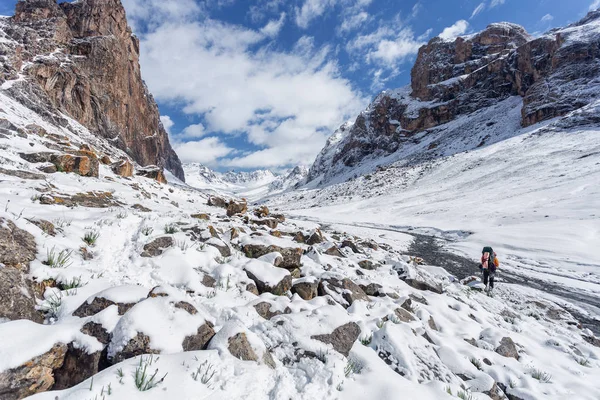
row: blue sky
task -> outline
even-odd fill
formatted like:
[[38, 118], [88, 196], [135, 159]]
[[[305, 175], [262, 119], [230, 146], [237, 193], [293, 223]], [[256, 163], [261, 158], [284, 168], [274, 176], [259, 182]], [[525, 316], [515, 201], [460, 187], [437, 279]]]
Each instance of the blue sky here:
[[[170, 133], [174, 147], [184, 162], [201, 162], [219, 170], [268, 168], [278, 170], [300, 164], [309, 165], [324, 144], [327, 137], [344, 121], [353, 119], [380, 90], [402, 86], [410, 83], [410, 70], [419, 46], [441, 33], [449, 37], [476, 32], [492, 22], [507, 21], [522, 24], [531, 34], [538, 34], [556, 26], [562, 26], [579, 19], [591, 8], [600, 7], [600, 0], [234, 0], [122, 0], [135, 33], [140, 37], [142, 74], [159, 105], [164, 125]], [[0, 0], [0, 14], [12, 14], [15, 0]]]

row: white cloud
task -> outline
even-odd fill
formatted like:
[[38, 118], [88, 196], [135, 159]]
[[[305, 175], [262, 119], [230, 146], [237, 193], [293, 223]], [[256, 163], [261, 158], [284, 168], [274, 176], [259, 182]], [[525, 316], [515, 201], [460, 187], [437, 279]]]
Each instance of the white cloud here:
[[417, 16], [422, 9], [423, 8], [419, 0], [418, 2], [413, 5], [411, 15], [414, 19]]
[[160, 117], [160, 121], [161, 121], [166, 132], [170, 134], [171, 133], [171, 129], [174, 125], [174, 123], [171, 118], [167, 115], [161, 115]]
[[480, 13], [485, 9], [485, 2], [482, 2], [474, 9], [470, 18], [471, 19], [478, 15]]
[[147, 24], [150, 29], [157, 27], [165, 20], [176, 21], [182, 21], [191, 20], [202, 14], [203, 10], [195, 0], [179, 0], [175, 1], [155, 0], [122, 0], [124, 6], [126, 10], [128, 21], [134, 31], [138, 31], [142, 23]]
[[467, 21], [464, 20], [460, 20], [455, 22], [452, 26], [446, 28], [440, 33], [439, 37], [445, 40], [450, 40], [455, 38], [465, 33], [469, 25]]
[[286, 16], [286, 12], [282, 12], [278, 20], [271, 20], [261, 29], [261, 33], [272, 38], [276, 37], [279, 33], [283, 27]]
[[600, 0], [595, 0], [590, 4], [589, 9], [591, 11], [595, 10], [599, 8], [600, 8]]
[[[550, 22], [555, 18], [550, 14], [545, 14], [541, 19], [542, 22]], [[600, 0], [598, 0], [599, 1], [600, 3]]]
[[492, 0], [490, 4], [490, 8], [495, 8], [493, 7], [499, 6], [504, 4], [506, 0]]
[[336, 4], [336, 0], [305, 0], [303, 6], [295, 8], [296, 16], [296, 24], [300, 27], [306, 29], [311, 22], [311, 21], [321, 16], [325, 13], [328, 8], [332, 7]]
[[368, 54], [368, 58], [379, 60], [386, 63], [394, 63], [418, 52], [419, 47], [424, 44], [414, 39], [414, 35], [411, 29], [407, 28], [399, 32], [398, 36], [393, 40], [383, 40], [378, 43], [376, 49]]
[[182, 162], [194, 162], [201, 163], [208, 166], [216, 166], [219, 159], [228, 155], [235, 151], [231, 148], [230, 148], [216, 137], [209, 137], [198, 141], [180, 142], [174, 142], [173, 146]]
[[[309, 164], [321, 149], [328, 134], [342, 122], [362, 109], [366, 101], [354, 91], [349, 81], [340, 77], [336, 63], [331, 60], [331, 49], [327, 47], [316, 48], [311, 37], [302, 37], [290, 52], [275, 51], [270, 45], [266, 35], [258, 31], [208, 19], [200, 23], [193, 22], [174, 24], [166, 23], [141, 38], [141, 58], [143, 75], [151, 91], [158, 100], [180, 105], [185, 113], [203, 117], [203, 130], [199, 127], [189, 127], [175, 137], [179, 140], [197, 139], [198, 135], [223, 134], [243, 135], [248, 142], [263, 149], [257, 153], [240, 156], [232, 160], [220, 160], [224, 164], [249, 168], [300, 163]], [[191, 159], [193, 151], [201, 148], [190, 143], [203, 143], [211, 146], [198, 157], [225, 157], [233, 155], [230, 148], [210, 137], [187, 143], [176, 143], [175, 148], [182, 158]]]
[[354, 30], [362, 25], [370, 19], [370, 17], [368, 13], [364, 11], [359, 11], [361, 12], [351, 14], [346, 16], [338, 28], [339, 33], [346, 33]]
[[176, 135], [176, 138], [181, 140], [184, 139], [199, 138], [205, 136], [207, 133], [205, 128], [203, 124], [193, 124], [188, 126], [182, 131]]

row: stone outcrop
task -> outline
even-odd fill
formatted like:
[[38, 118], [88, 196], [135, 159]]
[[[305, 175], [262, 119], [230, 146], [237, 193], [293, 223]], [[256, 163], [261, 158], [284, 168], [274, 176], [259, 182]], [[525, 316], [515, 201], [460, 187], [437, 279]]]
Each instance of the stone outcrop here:
[[162, 236], [144, 245], [143, 250], [141, 254], [142, 257], [154, 257], [162, 254], [164, 250], [174, 245], [174, 239], [170, 236]]
[[267, 246], [255, 244], [250, 244], [242, 246], [242, 251], [248, 258], [258, 258], [267, 254], [276, 252], [282, 255], [283, 260], [278, 265], [278, 267], [293, 270], [301, 267], [301, 257], [304, 251], [300, 248], [283, 248], [273, 245]]
[[361, 331], [359, 326], [354, 322], [350, 322], [337, 328], [330, 334], [316, 335], [311, 337], [311, 338], [333, 346], [334, 350], [347, 357], [354, 343], [358, 338]]
[[[382, 92], [356, 119], [353, 124], [345, 124], [333, 134], [309, 171], [308, 181], [322, 177], [327, 180], [347, 167], [355, 167], [366, 159], [386, 156], [419, 141], [414, 135], [424, 131], [428, 133], [433, 129], [455, 119], [495, 105], [512, 96], [520, 96], [523, 100], [521, 111], [521, 126], [527, 126], [562, 115], [585, 106], [597, 98], [597, 89], [590, 88], [589, 83], [600, 76], [600, 36], [597, 28], [600, 10], [589, 12], [584, 19], [565, 28], [558, 28], [534, 39], [519, 25], [504, 22], [491, 24], [484, 30], [474, 35], [447, 40], [436, 37], [421, 47], [411, 73], [411, 85], [404, 88]], [[428, 154], [435, 153], [436, 143], [431, 143], [429, 148], [416, 150], [419, 157], [427, 159]], [[479, 130], [472, 128], [462, 136], [477, 136]]]
[[61, 111], [72, 117], [97, 135], [110, 140], [118, 147], [129, 154], [140, 165], [156, 165], [170, 170], [174, 175], [183, 180], [184, 176], [180, 161], [170, 145], [167, 134], [160, 120], [158, 107], [142, 79], [139, 62], [139, 41], [128, 26], [124, 8], [119, 0], [87, 0], [57, 4], [55, 0], [26, 0], [17, 2], [15, 14], [9, 21], [10, 29], [5, 30], [14, 41], [3, 44], [2, 53], [8, 55], [0, 61], [0, 83], [24, 73], [26, 79], [15, 84], [9, 91], [11, 95], [53, 122], [64, 126], [66, 122], [60, 115]]

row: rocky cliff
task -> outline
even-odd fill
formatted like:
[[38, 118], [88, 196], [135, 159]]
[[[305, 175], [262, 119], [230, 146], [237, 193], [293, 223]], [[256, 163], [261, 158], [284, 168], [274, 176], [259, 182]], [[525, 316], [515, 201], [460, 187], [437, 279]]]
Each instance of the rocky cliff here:
[[[592, 11], [581, 21], [563, 28], [553, 30], [535, 39], [529, 36], [523, 27], [508, 23], [492, 23], [483, 32], [449, 41], [436, 37], [420, 49], [411, 74], [411, 85], [400, 89], [383, 92], [357, 118], [353, 124], [342, 126], [317, 158], [310, 171], [309, 180], [327, 181], [344, 170], [355, 169], [367, 160], [384, 157], [402, 150], [405, 156], [413, 155], [409, 147], [420, 142], [429, 132], [446, 129], [446, 124], [461, 117], [468, 118], [492, 107], [511, 97], [521, 98], [522, 102], [518, 119], [520, 126], [526, 127], [548, 119], [563, 115], [590, 103], [599, 97], [600, 69], [600, 11]], [[481, 130], [481, 125], [472, 124], [472, 129], [461, 132], [462, 138], [475, 137]], [[427, 157], [436, 154], [439, 143], [433, 143], [421, 154]]]
[[22, 0], [17, 3], [15, 16], [0, 21], [0, 29], [3, 39], [0, 43], [0, 84], [11, 96], [57, 125], [65, 125], [61, 112], [75, 119], [96, 135], [108, 139], [117, 147], [125, 151], [142, 166], [155, 165], [166, 168], [179, 178], [184, 179], [183, 169], [177, 156], [171, 147], [165, 130], [160, 121], [158, 108], [141, 77], [139, 61], [139, 43], [127, 23], [125, 12], [120, 0], [88, 0], [57, 4], [55, 0]]

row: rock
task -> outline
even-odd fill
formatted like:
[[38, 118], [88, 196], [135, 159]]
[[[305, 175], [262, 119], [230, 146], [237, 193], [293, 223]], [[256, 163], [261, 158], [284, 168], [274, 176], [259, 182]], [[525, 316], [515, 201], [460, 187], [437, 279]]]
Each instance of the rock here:
[[107, 155], [103, 155], [100, 159], [100, 162], [104, 165], [108, 165], [112, 164], [112, 160]]
[[220, 239], [220, 237], [216, 229], [211, 225], [209, 225], [208, 228], [207, 228], [212, 238]]
[[358, 262], [358, 264], [361, 268], [368, 270], [373, 270], [377, 268], [379, 266], [368, 260], [365, 260]]
[[56, 343], [49, 351], [30, 360], [18, 367], [4, 371], [0, 373], [0, 397], [4, 400], [17, 400], [42, 392], [49, 390], [55, 384], [54, 371], [62, 366], [67, 350], [67, 345], [62, 343]]
[[409, 293], [409, 299], [416, 302], [424, 305], [428, 305], [429, 304], [425, 298], [421, 296], [416, 295], [411, 293], [410, 295]]
[[206, 320], [205, 324], [201, 325], [197, 330], [196, 334], [191, 336], [187, 336], [183, 341], [182, 346], [184, 351], [191, 351], [204, 350], [207, 346], [210, 341], [215, 334], [214, 328], [213, 324]]
[[53, 236], [57, 235], [56, 234], [55, 228], [54, 224], [46, 220], [42, 219], [28, 219], [28, 221], [35, 225], [48, 235]]
[[77, 206], [95, 208], [105, 208], [122, 206], [123, 204], [114, 199], [112, 192], [88, 192], [86, 193], [78, 193], [72, 196], [64, 195], [57, 195], [45, 194], [40, 197], [40, 204], [51, 205], [62, 205], [68, 207], [75, 207]]
[[410, 286], [416, 289], [426, 291], [431, 291], [439, 294], [443, 293], [443, 288], [442, 284], [438, 282], [430, 281], [424, 279], [423, 280], [421, 276], [417, 276], [419, 277], [405, 279], [405, 282]]
[[497, 384], [495, 381], [491, 389], [487, 391], [481, 392], [486, 395], [492, 400], [507, 400], [507, 397]]
[[334, 299], [347, 308], [356, 300], [370, 301], [366, 293], [356, 284], [347, 278], [341, 280], [333, 278], [329, 278], [321, 281], [318, 287], [318, 293], [320, 296], [331, 295]]
[[305, 243], [308, 245], [312, 245], [310, 246], [320, 243], [322, 243], [324, 240], [322, 233], [320, 230], [321, 229], [317, 229], [306, 239]]
[[194, 315], [198, 313], [197, 309], [191, 304], [188, 302], [184, 301], [180, 301], [176, 303], [175, 302], [174, 307], [177, 308], [182, 309], [189, 313], [190, 315]]
[[102, 297], [94, 297], [90, 302], [90, 298], [86, 301], [75, 310], [72, 315], [82, 318], [92, 316], [112, 305], [117, 305], [119, 315], [124, 315], [129, 309], [133, 307], [136, 303], [118, 303], [107, 299]]
[[394, 310], [395, 315], [400, 321], [405, 322], [411, 322], [416, 320], [414, 316], [409, 312], [403, 308], [398, 308]]
[[105, 352], [98, 351], [91, 353], [87, 353], [84, 349], [76, 348], [71, 342], [67, 348], [62, 366], [54, 371], [54, 378], [55, 382], [51, 390], [63, 390], [74, 386], [93, 376], [101, 370], [107, 367], [108, 363]]
[[432, 329], [436, 331], [439, 331], [439, 329], [432, 316], [430, 316], [428, 320], [428, 326]]
[[287, 314], [291, 313], [291, 311], [287, 306], [284, 313], [278, 310], [272, 311], [271, 310], [271, 304], [267, 302], [263, 301], [254, 305], [254, 307], [258, 314], [262, 317], [268, 320], [278, 315]]
[[174, 239], [170, 236], [162, 236], [152, 241], [144, 246], [143, 250], [144, 250], [141, 254], [142, 257], [154, 257], [162, 254], [164, 250], [174, 245]]
[[304, 243], [306, 242], [306, 238], [302, 232], [298, 232], [294, 235], [293, 240], [299, 243]]
[[267, 254], [277, 252], [283, 257], [283, 261], [279, 265], [280, 268], [291, 270], [302, 267], [301, 258], [304, 251], [300, 248], [283, 248], [273, 245], [268, 246], [255, 244], [250, 244], [242, 246], [242, 252], [249, 258], [258, 258]]
[[360, 254], [362, 253], [356, 244], [350, 240], [344, 240], [341, 245], [340, 247], [342, 248], [347, 247], [351, 249], [354, 253]]
[[369, 296], [378, 296], [382, 295], [381, 289], [384, 288], [380, 285], [375, 283], [370, 283], [367, 285], [359, 285], [360, 288]]
[[125, 360], [144, 354], [160, 354], [160, 350], [152, 349], [150, 346], [150, 338], [146, 335], [140, 332], [138, 332], [135, 337], [131, 338], [124, 347], [113, 356], [111, 360], [110, 360], [112, 364], [116, 364]]
[[269, 215], [269, 211], [268, 207], [263, 205], [259, 207], [254, 210], [254, 215], [258, 217], [259, 218], [264, 218], [268, 216]]
[[196, 214], [191, 214], [191, 217], [197, 219], [209, 221], [210, 220], [210, 216], [208, 214], [204, 213], [198, 213]]
[[292, 278], [289, 272], [283, 269], [272, 266], [264, 262], [258, 261], [250, 261], [244, 268], [249, 278], [254, 281], [259, 293], [269, 292], [275, 295], [283, 295], [292, 288]]
[[216, 280], [211, 276], [205, 273], [203, 276], [201, 283], [205, 286], [210, 288], [214, 288], [216, 283]]
[[50, 158], [50, 162], [56, 166], [58, 172], [62, 172], [69, 173], [73, 172], [86, 177], [99, 177], [99, 162], [94, 153], [88, 152], [81, 152], [81, 151], [74, 154], [59, 154], [61, 155], [53, 154]]
[[598, 347], [600, 347], [600, 339], [592, 335], [582, 335], [583, 340], [592, 345]]
[[266, 226], [270, 228], [271, 229], [276, 229], [278, 225], [278, 220], [273, 218], [262, 218], [264, 219], [255, 220], [257, 219], [250, 220], [250, 224], [251, 223], [261, 226]]
[[134, 167], [132, 163], [127, 159], [122, 159], [110, 165], [111, 169], [113, 173], [122, 177], [132, 177], [134, 173]]
[[333, 246], [331, 247], [325, 251], [325, 254], [332, 256], [343, 258], [345, 257], [341, 251], [335, 246]]
[[310, 300], [318, 296], [318, 288], [319, 284], [316, 280], [315, 282], [304, 281], [293, 284], [292, 289], [291, 287], [291, 292], [299, 295], [302, 299], [306, 300]]
[[230, 257], [232, 253], [231, 254], [231, 250], [227, 244], [221, 240], [214, 237], [205, 242], [205, 243], [210, 246], [214, 247], [219, 250], [220, 253], [222, 257]]
[[35, 239], [29, 232], [19, 228], [11, 221], [0, 217], [0, 262], [6, 266], [27, 270], [29, 263], [35, 259], [37, 251]]
[[245, 214], [247, 211], [247, 204], [245, 200], [239, 201], [231, 200], [228, 204], [226, 213], [228, 217], [230, 217], [237, 214]]
[[285, 216], [282, 214], [271, 214], [271, 217], [277, 220], [278, 220], [279, 223], [281, 223], [285, 222]]
[[361, 332], [360, 327], [354, 322], [350, 322], [337, 328], [330, 334], [310, 336], [311, 338], [333, 346], [334, 350], [347, 357], [354, 343], [358, 338]]
[[22, 179], [33, 180], [43, 180], [47, 178], [42, 174], [35, 173], [27, 171], [7, 169], [0, 167], [0, 173], [5, 175], [17, 177]]
[[151, 212], [152, 210], [138, 203], [136, 204], [135, 204], [130, 208], [137, 210], [141, 212]]
[[253, 282], [246, 284], [246, 291], [247, 291], [257, 296], [259, 295], [259, 292], [257, 287], [255, 283]]
[[282, 236], [282, 232], [278, 230], [273, 230], [269, 232], [270, 235], [276, 237], [281, 238]]
[[503, 337], [500, 342], [499, 346], [495, 350], [495, 352], [505, 357], [509, 358], [513, 358], [519, 361], [519, 355], [515, 344], [510, 337]]
[[110, 335], [106, 329], [100, 324], [95, 322], [90, 321], [83, 325], [80, 331], [83, 333], [96, 338], [101, 344], [106, 345], [110, 342]]
[[34, 296], [33, 283], [29, 281], [23, 271], [10, 267], [0, 267], [0, 320], [5, 319], [12, 320], [25, 319], [40, 323], [44, 321], [42, 314], [35, 309], [36, 305], [36, 301]]
[[34, 153], [19, 153], [19, 156], [26, 161], [32, 163], [48, 163], [52, 160], [50, 159], [57, 153], [49, 152], [38, 152]]
[[[233, 336], [228, 339], [228, 349], [231, 354], [235, 357], [242, 360], [249, 361], [258, 361], [259, 359], [247, 338], [246, 334], [244, 332], [240, 332]], [[269, 352], [265, 350], [263, 357], [263, 362], [271, 368], [275, 369], [275, 364]]]
[[38, 167], [36, 168], [40, 171], [48, 174], [52, 174], [58, 172], [58, 171], [57, 167], [53, 164], [47, 164]]
[[228, 206], [228, 202], [224, 199], [220, 197], [214, 196], [210, 196], [207, 205], [222, 208], [227, 208]]
[[497, 385], [503, 392], [508, 400], [527, 400], [523, 398], [512, 394], [508, 393], [508, 389], [507, 385], [501, 384], [503, 383], [498, 382]]
[[163, 171], [163, 169], [155, 166], [148, 166], [140, 169], [136, 171], [136, 175], [156, 180], [158, 182], [164, 184], [168, 183]]
[[230, 239], [232, 240], [239, 237], [239, 230], [237, 228], [233, 227], [232, 227], [230, 231]]

